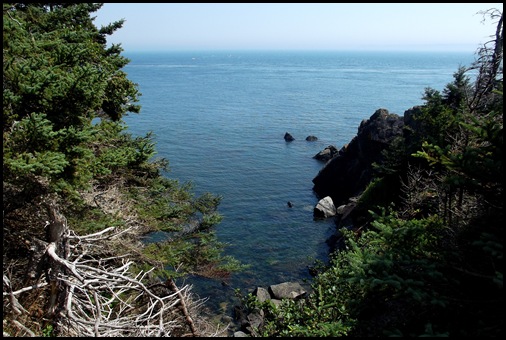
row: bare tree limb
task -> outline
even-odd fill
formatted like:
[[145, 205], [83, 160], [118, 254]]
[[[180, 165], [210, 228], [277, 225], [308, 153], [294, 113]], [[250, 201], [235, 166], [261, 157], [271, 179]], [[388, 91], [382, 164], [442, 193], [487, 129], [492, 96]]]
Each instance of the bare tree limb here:
[[[26, 314], [27, 310], [20, 304], [15, 296], [48, 286], [52, 286], [50, 314], [54, 317], [53, 324], [59, 336], [179, 336], [186, 333], [196, 336], [204, 333], [199, 327], [209, 327], [201, 321], [197, 324], [194, 317], [199, 312], [200, 302], [193, 299], [190, 286], [177, 287], [173, 281], [169, 280], [163, 285], [150, 283], [152, 269], [133, 274], [132, 269], [134, 262], [128, 259], [126, 255], [111, 256], [109, 249], [112, 241], [125, 232], [112, 227], [90, 235], [78, 236], [68, 230], [66, 223], [55, 224], [53, 220], [50, 225], [57, 225], [58, 232], [52, 236], [53, 241], [45, 247], [45, 256], [37, 256], [42, 261], [47, 261], [49, 275], [43, 276], [46, 281], [12, 291], [9, 277], [4, 273], [4, 297], [10, 297], [10, 307], [13, 314], [13, 326], [33, 336], [33, 331], [18, 321], [14, 315]], [[66, 221], [60, 216], [54, 214], [61, 221]]]

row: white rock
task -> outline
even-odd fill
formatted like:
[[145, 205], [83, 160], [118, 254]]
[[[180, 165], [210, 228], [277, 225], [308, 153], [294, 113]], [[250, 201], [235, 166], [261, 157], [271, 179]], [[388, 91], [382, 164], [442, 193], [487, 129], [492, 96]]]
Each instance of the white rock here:
[[327, 196], [325, 197], [319, 201], [314, 209], [314, 215], [317, 216], [326, 218], [328, 217], [335, 216], [337, 212], [337, 210], [335, 206], [331, 197]]

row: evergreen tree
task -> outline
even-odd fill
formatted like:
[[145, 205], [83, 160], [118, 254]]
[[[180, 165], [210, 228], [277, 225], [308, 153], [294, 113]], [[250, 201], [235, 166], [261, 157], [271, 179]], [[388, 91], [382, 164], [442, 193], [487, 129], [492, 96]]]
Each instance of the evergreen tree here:
[[140, 107], [136, 103], [139, 95], [136, 84], [127, 79], [126, 74], [122, 69], [129, 61], [121, 55], [122, 49], [120, 45], [106, 46], [106, 37], [122, 26], [122, 20], [97, 30], [90, 15], [102, 6], [94, 3], [62, 4], [47, 3], [20, 4], [3, 3], [3, 107], [4, 175], [20, 181], [26, 181], [28, 175], [47, 176], [55, 180], [62, 178], [72, 181], [86, 171], [91, 154], [87, 144], [92, 141], [97, 132], [91, 123], [97, 117], [118, 122], [127, 112], [139, 112]]

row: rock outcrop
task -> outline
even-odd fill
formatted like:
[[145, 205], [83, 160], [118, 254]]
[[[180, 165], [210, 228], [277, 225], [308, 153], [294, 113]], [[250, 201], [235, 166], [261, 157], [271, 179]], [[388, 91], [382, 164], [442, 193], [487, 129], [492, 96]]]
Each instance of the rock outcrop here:
[[314, 185], [313, 188], [318, 197], [323, 197], [330, 196], [336, 206], [347, 204], [349, 197], [358, 196], [366, 187], [372, 178], [372, 164], [375, 162], [380, 162], [382, 158], [382, 151], [390, 144], [393, 139], [403, 134], [404, 118], [396, 114], [390, 113], [385, 109], [379, 109], [367, 120], [363, 120], [358, 129], [358, 133], [347, 146], [340, 150], [338, 155], [329, 160], [313, 180]]

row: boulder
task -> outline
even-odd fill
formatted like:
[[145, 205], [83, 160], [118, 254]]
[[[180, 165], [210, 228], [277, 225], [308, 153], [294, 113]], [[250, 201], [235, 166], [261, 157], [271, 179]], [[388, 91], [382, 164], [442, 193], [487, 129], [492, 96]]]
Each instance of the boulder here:
[[330, 196], [326, 196], [318, 202], [314, 209], [314, 217], [317, 218], [327, 218], [336, 215], [337, 211], [332, 199]]
[[263, 325], [264, 311], [259, 309], [255, 309], [254, 311], [249, 314], [248, 313], [247, 320], [249, 325], [252, 329], [253, 330], [257, 330]]
[[282, 302], [282, 300], [274, 299], [272, 299], [270, 300], [275, 307], [279, 308], [281, 306]]
[[336, 212], [338, 215], [343, 215], [347, 206], [348, 205], [340, 205], [341, 206], [337, 207]]
[[255, 290], [254, 294], [259, 302], [264, 302], [271, 299], [271, 297], [267, 289], [266, 289], [262, 287], [257, 287]]
[[284, 136], [285, 141], [290, 142], [295, 140], [295, 139], [290, 133], [286, 132]]
[[250, 336], [242, 331], [236, 331], [235, 333], [234, 331], [233, 337], [250, 337]]
[[270, 294], [273, 298], [278, 300], [287, 299], [298, 299], [306, 294], [306, 290], [297, 282], [285, 282], [269, 286], [269, 290]]
[[306, 137], [306, 141], [316, 141], [319, 139], [315, 136], [311, 135]]

